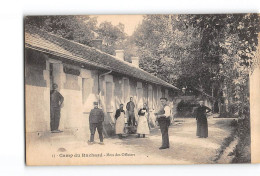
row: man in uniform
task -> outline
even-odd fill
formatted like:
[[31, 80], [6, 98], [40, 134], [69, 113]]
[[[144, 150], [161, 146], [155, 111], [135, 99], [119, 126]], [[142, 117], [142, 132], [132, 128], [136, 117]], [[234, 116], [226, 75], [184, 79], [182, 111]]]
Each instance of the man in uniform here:
[[56, 133], [63, 132], [59, 130], [60, 114], [61, 106], [64, 100], [63, 96], [57, 91], [58, 85], [54, 83], [53, 85], [53, 89], [50, 93], [50, 114], [51, 112], [50, 123], [51, 131], [52, 133]]
[[128, 122], [128, 126], [135, 126], [135, 115], [134, 111], [135, 105], [133, 101], [133, 97], [130, 97], [130, 101], [127, 103], [126, 107], [128, 114], [128, 119], [129, 117]]
[[167, 98], [160, 98], [160, 99], [162, 106], [159, 112], [155, 113], [156, 117], [157, 115], [157, 120], [159, 124], [162, 136], [162, 146], [158, 149], [165, 149], [169, 148], [169, 140], [168, 129], [170, 124], [170, 120], [171, 112], [170, 108], [167, 104]]
[[89, 142], [89, 144], [93, 144], [94, 142], [94, 137], [96, 129], [97, 129], [99, 135], [100, 143], [98, 143], [102, 145], [104, 144], [103, 141], [103, 133], [102, 135], [103, 128], [103, 124], [102, 124], [104, 120], [104, 114], [102, 110], [98, 108], [98, 102], [94, 102], [94, 109], [91, 110], [89, 117], [90, 132], [91, 134]]

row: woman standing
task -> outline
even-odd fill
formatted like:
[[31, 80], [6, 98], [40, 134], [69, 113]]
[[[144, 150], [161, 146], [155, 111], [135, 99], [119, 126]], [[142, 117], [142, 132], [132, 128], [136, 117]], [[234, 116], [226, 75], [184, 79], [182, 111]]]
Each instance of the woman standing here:
[[143, 108], [138, 111], [139, 118], [138, 119], [138, 123], [137, 130], [138, 136], [137, 136], [139, 139], [142, 134], [144, 139], [146, 134], [150, 134], [148, 123], [148, 109], [146, 103], [144, 103]]
[[198, 106], [196, 114], [197, 126], [197, 131], [196, 135], [200, 138], [207, 138], [208, 136], [208, 126], [206, 114], [212, 111], [211, 110], [211, 109], [206, 106], [205, 106], [203, 101], [199, 101], [199, 108]]
[[116, 119], [115, 132], [119, 137], [121, 140], [122, 138], [122, 134], [124, 134], [125, 120], [125, 111], [123, 109], [123, 104], [120, 104], [120, 108], [116, 110], [115, 119]]

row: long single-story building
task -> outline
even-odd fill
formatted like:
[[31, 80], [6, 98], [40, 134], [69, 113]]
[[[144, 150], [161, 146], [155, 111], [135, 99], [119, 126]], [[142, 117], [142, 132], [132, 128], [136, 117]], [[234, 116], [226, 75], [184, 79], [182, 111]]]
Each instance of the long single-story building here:
[[[29, 141], [28, 137], [51, 136], [50, 131], [50, 92], [52, 84], [57, 83], [59, 92], [64, 96], [64, 102], [61, 110], [60, 129], [65, 132], [70, 131], [75, 136], [88, 139], [89, 131], [88, 117], [90, 111], [93, 107], [93, 102], [98, 101], [105, 115], [104, 132], [106, 136], [110, 136], [114, 134], [113, 126], [114, 122], [114, 114], [120, 103], [126, 104], [132, 96], [137, 108], [141, 108], [143, 103], [147, 102], [150, 110], [157, 110], [160, 105], [160, 98], [165, 97], [171, 100], [176, 94], [178, 88], [162, 80], [139, 68], [139, 61], [137, 57], [132, 57], [132, 63], [124, 61], [124, 55], [122, 50], [116, 50], [116, 56], [109, 55], [95, 48], [74, 42], [46, 32], [31, 26], [25, 26], [25, 82], [26, 136]], [[54, 135], [62, 135], [58, 133]]]

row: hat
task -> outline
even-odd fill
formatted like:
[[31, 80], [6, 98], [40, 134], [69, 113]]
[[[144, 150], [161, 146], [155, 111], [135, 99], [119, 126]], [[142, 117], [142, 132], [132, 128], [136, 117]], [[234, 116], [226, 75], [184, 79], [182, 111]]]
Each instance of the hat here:
[[57, 87], [59, 86], [55, 83], [53, 83], [53, 87]]
[[94, 102], [94, 105], [98, 105], [98, 102]]
[[161, 97], [160, 100], [164, 100], [168, 101], [169, 100], [165, 97]]

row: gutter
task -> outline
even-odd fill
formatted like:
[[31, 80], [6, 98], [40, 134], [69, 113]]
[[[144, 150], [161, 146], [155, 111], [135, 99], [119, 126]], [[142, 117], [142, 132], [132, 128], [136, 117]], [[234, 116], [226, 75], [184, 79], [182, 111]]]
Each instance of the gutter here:
[[99, 76], [99, 77], [107, 75], [113, 72], [112, 71], [112, 70], [109, 71], [100, 75]]

